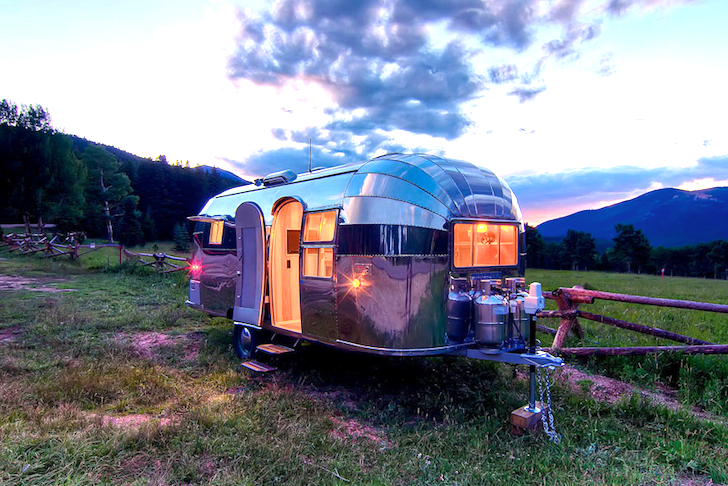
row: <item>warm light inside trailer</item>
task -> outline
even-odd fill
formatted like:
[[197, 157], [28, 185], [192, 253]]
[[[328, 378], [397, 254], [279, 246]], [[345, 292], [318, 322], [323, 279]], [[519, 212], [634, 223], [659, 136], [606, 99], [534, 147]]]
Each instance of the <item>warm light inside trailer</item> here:
[[209, 245], [220, 245], [222, 242], [223, 233], [224, 225], [224, 221], [220, 220], [212, 221], [209, 236]]
[[456, 223], [454, 227], [453, 263], [455, 267], [475, 267], [516, 265], [518, 254], [518, 231], [517, 226], [509, 224], [487, 223]]

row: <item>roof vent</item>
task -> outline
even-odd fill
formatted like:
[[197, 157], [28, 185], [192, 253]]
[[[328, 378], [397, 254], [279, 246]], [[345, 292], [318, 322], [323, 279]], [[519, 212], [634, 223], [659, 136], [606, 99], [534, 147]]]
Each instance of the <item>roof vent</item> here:
[[289, 183], [295, 180], [297, 176], [296, 173], [289, 169], [285, 170], [271, 173], [263, 177], [262, 182], [264, 186], [270, 186], [282, 184]]

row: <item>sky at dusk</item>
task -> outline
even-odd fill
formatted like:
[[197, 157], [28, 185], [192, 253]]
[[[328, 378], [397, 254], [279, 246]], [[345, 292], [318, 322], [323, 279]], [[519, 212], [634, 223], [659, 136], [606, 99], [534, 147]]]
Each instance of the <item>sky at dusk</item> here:
[[361, 160], [389, 152], [425, 152], [466, 160], [489, 168], [508, 181], [518, 197], [526, 220], [533, 224], [577, 210], [605, 206], [660, 187], [702, 188], [728, 184], [728, 55], [728, 2], [661, 0], [283, 0], [279, 2], [203, 0], [129, 0], [114, 3], [85, 0], [0, 0], [0, 96], [21, 104], [39, 103], [50, 111], [55, 128], [140, 155], [223, 167], [249, 179], [280, 169], [307, 170], [309, 138], [313, 146], [313, 166], [322, 167]]

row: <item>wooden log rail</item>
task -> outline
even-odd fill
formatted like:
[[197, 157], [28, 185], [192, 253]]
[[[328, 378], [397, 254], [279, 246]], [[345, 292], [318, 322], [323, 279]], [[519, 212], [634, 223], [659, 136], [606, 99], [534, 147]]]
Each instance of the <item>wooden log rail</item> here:
[[[122, 245], [114, 243], [100, 243], [80, 244], [79, 241], [83, 239], [84, 235], [80, 233], [70, 233], [61, 241], [57, 234], [50, 239], [44, 235], [8, 234], [0, 237], [0, 246], [6, 247], [8, 253], [17, 250], [21, 253], [26, 254], [44, 253], [43, 258], [53, 258], [61, 256], [67, 256], [75, 260], [87, 254], [106, 248], [114, 248], [119, 250], [119, 263], [122, 264], [125, 256], [129, 260], [134, 260], [143, 265], [152, 267], [160, 273], [171, 273], [189, 269], [190, 259], [162, 253], [138, 253], [130, 252]], [[184, 262], [184, 264], [177, 264], [171, 262]], [[152, 259], [150, 261], [143, 258]]]
[[[124, 249], [123, 251], [127, 259], [134, 259], [143, 265], [152, 267], [160, 273], [171, 273], [189, 269], [190, 260], [186, 258], [178, 257], [164, 253], [134, 253]], [[179, 265], [168, 262], [167, 260], [185, 262], [185, 265]], [[144, 257], [154, 259], [151, 261], [144, 260]]]
[[[599, 299], [639, 304], [724, 313], [728, 313], [728, 305], [630, 295], [589, 290], [578, 287], [560, 288], [552, 292], [544, 292], [544, 297], [555, 301], [560, 309], [555, 311], [543, 311], [535, 315], [540, 318], [560, 318], [560, 324], [557, 330], [537, 324], [537, 329], [555, 335], [553, 346], [547, 350], [566, 356], [636, 356], [666, 352], [682, 352], [688, 354], [728, 354], [728, 345], [716, 344], [669, 331], [583, 311], [578, 308], [580, 304], [590, 304]], [[606, 347], [564, 348], [564, 342], [570, 331], [583, 338], [583, 332], [578, 322], [579, 317], [628, 330], [686, 344], [687, 346]]]

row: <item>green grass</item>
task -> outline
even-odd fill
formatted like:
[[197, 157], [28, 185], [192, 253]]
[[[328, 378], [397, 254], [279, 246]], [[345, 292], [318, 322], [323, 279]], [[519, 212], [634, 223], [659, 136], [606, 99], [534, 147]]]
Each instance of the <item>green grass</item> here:
[[[649, 357], [609, 357], [582, 361], [592, 370], [648, 387], [663, 384], [677, 388], [683, 401], [723, 415], [728, 415], [728, 358], [724, 356], [683, 356], [676, 353]], [[527, 274], [528, 281], [540, 281], [546, 289], [579, 285], [585, 288], [637, 295], [728, 304], [728, 281], [678, 277], [662, 278], [656, 276], [616, 274], [597, 272], [581, 272], [529, 270]], [[579, 306], [584, 310], [671, 331], [715, 343], [728, 344], [728, 315], [708, 312], [596, 300], [595, 304]], [[567, 346], [630, 346], [673, 345], [677, 343], [581, 319], [585, 334], [584, 342], [579, 342], [574, 336], [567, 340]], [[559, 325], [557, 320], [544, 320], [545, 324]], [[548, 308], [557, 309], [554, 301], [548, 301]], [[550, 344], [551, 338], [547, 336], [541, 338], [545, 344]]]
[[[91, 260], [72, 262], [1, 254], [0, 275], [32, 275], [51, 287], [76, 289], [65, 293], [18, 291], [0, 293], [0, 332], [13, 330], [14, 340], [0, 343], [0, 484], [373, 484], [678, 484], [685, 478], [728, 482], [728, 426], [699, 419], [687, 411], [670, 411], [633, 396], [613, 405], [589, 399], [587, 383], [577, 393], [558, 387], [554, 390], [555, 421], [564, 438], [560, 446], [549, 443], [543, 435], [514, 436], [507, 421], [510, 411], [526, 403], [526, 383], [514, 378], [511, 366], [452, 358], [387, 358], [362, 356], [309, 345], [279, 362], [280, 372], [257, 377], [240, 370], [230, 345], [231, 324], [185, 308], [186, 282], [183, 275], [146, 275], [130, 267], [118, 268], [100, 252]], [[606, 290], [720, 302], [726, 302], [725, 282], [562, 272], [529, 272], [529, 279], [543, 281], [545, 288], [580, 285]], [[714, 378], [699, 384], [700, 376], [723, 376], [724, 357], [702, 363], [696, 358], [658, 358], [582, 362], [582, 366], [648, 385], [669, 381], [675, 373], [664, 370], [678, 363], [677, 387], [714, 394], [715, 411], [724, 411], [726, 400]], [[634, 311], [611, 304], [594, 304], [593, 311], [724, 342], [725, 320], [664, 314], [653, 309]], [[602, 345], [644, 342], [643, 337], [585, 323], [588, 338]], [[177, 335], [175, 344], [139, 355], [125, 337], [141, 335]], [[107, 423], [142, 414], [151, 420], [138, 425], [116, 427]], [[189, 333], [198, 333], [196, 355], [186, 357]], [[682, 397], [686, 403], [703, 403], [689, 392]]]

